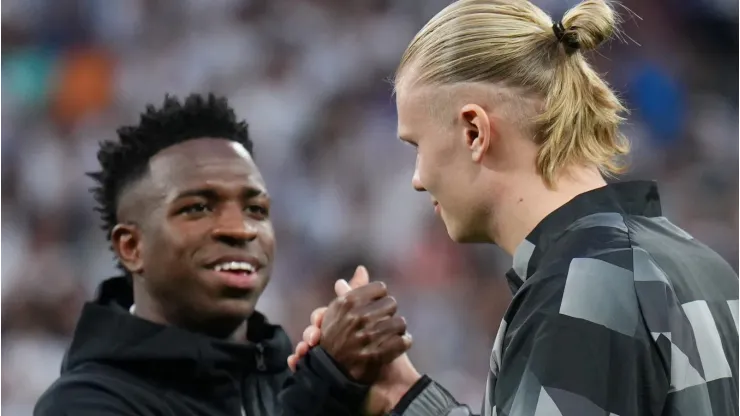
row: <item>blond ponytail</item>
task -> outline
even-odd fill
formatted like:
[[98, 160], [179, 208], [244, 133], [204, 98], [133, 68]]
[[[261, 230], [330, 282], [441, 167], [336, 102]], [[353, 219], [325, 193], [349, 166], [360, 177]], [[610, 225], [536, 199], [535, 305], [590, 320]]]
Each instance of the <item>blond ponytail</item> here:
[[537, 162], [537, 169], [547, 184], [551, 186], [561, 168], [574, 164], [589, 164], [597, 166], [606, 176], [624, 171], [620, 158], [629, 151], [628, 143], [618, 130], [626, 110], [614, 93], [590, 66], [581, 52], [594, 49], [609, 39], [616, 30], [618, 16], [605, 0], [586, 0], [566, 12], [561, 21], [554, 21], [539, 8], [524, 0], [459, 0], [445, 8], [425, 25], [411, 42], [403, 56], [396, 74], [397, 81], [408, 72], [413, 72], [414, 82], [432, 85], [445, 85], [463, 82], [477, 82], [516, 87], [541, 98], [543, 104], [534, 123], [534, 138], [540, 146]]

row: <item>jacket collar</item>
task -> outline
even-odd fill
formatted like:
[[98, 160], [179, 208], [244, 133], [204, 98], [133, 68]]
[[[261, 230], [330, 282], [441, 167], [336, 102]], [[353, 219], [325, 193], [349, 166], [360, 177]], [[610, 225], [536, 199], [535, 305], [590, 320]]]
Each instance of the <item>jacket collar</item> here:
[[104, 363], [136, 372], [147, 373], [171, 373], [173, 377], [184, 379], [196, 375], [207, 377], [218, 372], [237, 373], [261, 372], [278, 373], [287, 370], [286, 359], [292, 351], [292, 345], [287, 335], [280, 326], [270, 324], [263, 315], [255, 312], [248, 318], [248, 342], [233, 342], [209, 337], [171, 326], [164, 326], [130, 315], [129, 308], [133, 302], [132, 287], [124, 276], [105, 280], [99, 287], [96, 298], [85, 305], [75, 330], [72, 343], [65, 357], [62, 367], [62, 372], [70, 371], [88, 362]]
[[661, 216], [662, 212], [657, 184], [653, 181], [631, 181], [611, 184], [579, 195], [544, 218], [519, 245], [515, 251], [513, 258], [513, 267], [506, 274], [512, 292], [516, 292], [523, 282], [535, 272], [542, 257], [556, 240], [568, 230], [576, 221], [589, 215], [601, 213], [613, 213], [651, 217]]

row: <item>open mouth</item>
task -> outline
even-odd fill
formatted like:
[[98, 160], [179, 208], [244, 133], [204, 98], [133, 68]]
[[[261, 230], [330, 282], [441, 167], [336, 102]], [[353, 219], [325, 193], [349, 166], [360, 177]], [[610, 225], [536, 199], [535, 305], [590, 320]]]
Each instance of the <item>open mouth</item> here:
[[241, 261], [226, 261], [215, 264], [207, 269], [214, 271], [217, 277], [227, 286], [240, 289], [246, 289], [250, 290], [257, 286], [261, 280], [258, 273], [259, 267], [249, 262]]
[[232, 261], [220, 263], [212, 267], [212, 269], [218, 272], [223, 272], [239, 274], [251, 274], [256, 272], [255, 266], [247, 262]]

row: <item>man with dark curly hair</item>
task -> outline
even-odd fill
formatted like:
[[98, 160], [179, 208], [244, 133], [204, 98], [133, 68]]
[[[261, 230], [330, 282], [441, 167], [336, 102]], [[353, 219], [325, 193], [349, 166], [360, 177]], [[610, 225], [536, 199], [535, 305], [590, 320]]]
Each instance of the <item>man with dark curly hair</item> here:
[[161, 108], [148, 107], [137, 126], [118, 129], [119, 142], [103, 142], [97, 155], [102, 169], [90, 175], [98, 184], [92, 189], [112, 248], [125, 275], [102, 282], [95, 300], [85, 305], [59, 378], [40, 399], [33, 413], [38, 416], [132, 415], [333, 415], [356, 414], [361, 411], [369, 385], [377, 379], [379, 369], [410, 348], [403, 318], [395, 316], [396, 306], [382, 283], [371, 283], [336, 301], [327, 313], [322, 348], [311, 351], [292, 376], [286, 362], [292, 346], [285, 332], [254, 309], [268, 282], [275, 252], [275, 238], [270, 216], [270, 196], [254, 160], [246, 123], [238, 120], [225, 99], [192, 95], [182, 102], [167, 96]]

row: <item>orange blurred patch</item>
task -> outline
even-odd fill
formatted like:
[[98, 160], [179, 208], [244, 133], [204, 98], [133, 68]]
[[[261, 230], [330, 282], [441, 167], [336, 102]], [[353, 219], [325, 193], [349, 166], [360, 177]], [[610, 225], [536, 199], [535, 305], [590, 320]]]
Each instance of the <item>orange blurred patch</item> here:
[[111, 57], [103, 50], [91, 48], [68, 52], [62, 59], [60, 63], [58, 83], [52, 99], [52, 114], [58, 122], [66, 125], [73, 124], [88, 114], [101, 111], [112, 102], [114, 71], [115, 65]]

